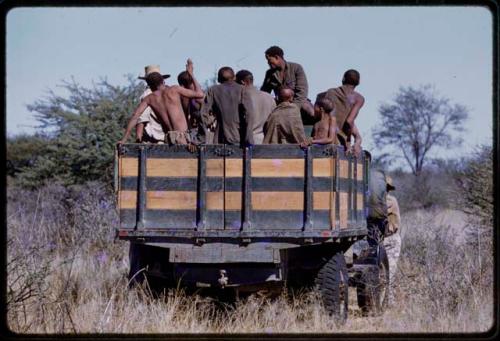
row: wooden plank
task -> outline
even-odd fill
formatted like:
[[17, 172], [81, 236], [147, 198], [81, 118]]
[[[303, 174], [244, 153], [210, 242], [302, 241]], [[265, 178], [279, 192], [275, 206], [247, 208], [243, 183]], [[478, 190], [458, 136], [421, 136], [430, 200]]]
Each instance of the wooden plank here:
[[333, 158], [315, 158], [317, 159], [313, 159], [313, 176], [316, 177], [330, 177], [334, 174], [333, 167]]
[[190, 159], [170, 158], [164, 158], [160, 159], [147, 159], [147, 177], [198, 177], [198, 160], [195, 158]]
[[304, 177], [305, 168], [305, 163], [304, 159], [252, 159], [251, 164], [251, 173], [253, 177]]
[[120, 158], [121, 165], [120, 168], [120, 177], [137, 177], [138, 175], [138, 158]]
[[348, 178], [349, 175], [348, 170], [349, 164], [348, 160], [341, 160], [343, 159], [339, 160], [339, 174], [340, 178]]
[[335, 192], [331, 192], [331, 202], [330, 217], [331, 227], [333, 230], [336, 226], [336, 203], [337, 193]]
[[313, 209], [316, 210], [330, 210], [331, 208], [331, 192], [313, 192]]
[[304, 210], [304, 192], [252, 192], [251, 204], [254, 211], [265, 210]]
[[194, 191], [147, 191], [146, 194], [146, 207], [149, 209], [178, 210], [196, 210], [197, 206], [197, 193]]
[[357, 163], [357, 179], [358, 181], [362, 181], [363, 179], [363, 164], [361, 163]]
[[362, 193], [358, 193], [357, 196], [357, 210], [364, 210], [364, 204], [363, 195]]
[[224, 173], [224, 159], [220, 158], [221, 159], [207, 159], [206, 164], [206, 175], [209, 177], [223, 177]]
[[137, 191], [120, 191], [119, 194], [119, 209], [136, 209], [137, 205]]
[[232, 159], [226, 158], [225, 163], [226, 170], [225, 172], [225, 176], [228, 177], [242, 177], [243, 175], [243, 159]]
[[225, 209], [228, 210], [241, 210], [242, 208], [242, 192], [240, 191], [227, 191], [224, 193], [225, 197]]
[[207, 210], [223, 210], [224, 208], [224, 193], [222, 192], [206, 192], [206, 204]]
[[340, 206], [339, 210], [340, 216], [340, 228], [347, 228], [348, 224], [348, 193], [342, 192], [339, 195]]

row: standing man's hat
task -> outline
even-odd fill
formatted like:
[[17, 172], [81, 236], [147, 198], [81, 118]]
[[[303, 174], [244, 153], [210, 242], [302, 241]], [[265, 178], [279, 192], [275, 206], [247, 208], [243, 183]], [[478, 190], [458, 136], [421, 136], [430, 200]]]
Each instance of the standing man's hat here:
[[[145, 74], [144, 76], [140, 76], [137, 78], [144, 80], [145, 80], [148, 75], [152, 73], [159, 73], [161, 74], [159, 65], [147, 65], [149, 66], [145, 66]], [[170, 75], [168, 74], [166, 74], [161, 76], [165, 79], [170, 77]]]
[[393, 181], [391, 177], [386, 175], [386, 184], [388, 192], [390, 190], [395, 190], [395, 186], [393, 185]]

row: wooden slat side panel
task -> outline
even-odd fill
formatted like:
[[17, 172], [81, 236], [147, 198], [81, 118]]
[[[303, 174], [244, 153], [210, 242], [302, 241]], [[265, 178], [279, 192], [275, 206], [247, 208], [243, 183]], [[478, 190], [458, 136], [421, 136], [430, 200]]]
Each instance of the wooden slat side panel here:
[[313, 209], [316, 210], [330, 210], [331, 208], [331, 204], [332, 200], [331, 196], [331, 192], [313, 192]]
[[340, 194], [339, 192], [339, 202], [340, 204], [339, 211], [340, 228], [347, 228], [348, 226], [348, 193], [341, 192]]
[[[252, 211], [267, 210], [289, 210], [302, 211], [304, 208], [304, 192], [252, 192], [251, 199]], [[255, 214], [259, 214], [256, 211]]]
[[218, 210], [222, 211], [224, 208], [224, 193], [222, 192], [207, 192], [206, 195], [206, 204], [207, 210]]
[[363, 164], [361, 163], [357, 163], [357, 179], [358, 181], [362, 181], [363, 179], [364, 170], [363, 169]]
[[313, 177], [331, 177], [334, 173], [333, 166], [333, 159], [331, 158], [317, 158], [313, 159]]
[[242, 192], [236, 191], [226, 191], [225, 194], [225, 209], [228, 210], [234, 211], [235, 210], [241, 210], [242, 206]]
[[122, 209], [136, 209], [137, 205], [137, 191], [120, 191], [119, 194], [119, 208]]
[[333, 230], [336, 226], [336, 207], [337, 193], [335, 192], [331, 192], [331, 202], [330, 217], [331, 227]]
[[138, 158], [130, 158], [126, 157], [128, 158], [120, 158], [120, 164], [121, 162], [120, 171], [120, 177], [137, 177], [138, 175]]
[[231, 159], [227, 158], [225, 161], [225, 168], [226, 166], [225, 175], [227, 177], [242, 177], [243, 175], [243, 159]]
[[349, 168], [349, 162], [350, 161], [341, 159], [340, 161], [339, 159], [339, 174], [340, 178], [348, 178], [349, 174], [348, 170]]
[[147, 160], [147, 177], [198, 177], [198, 160], [196, 159], [165, 158], [160, 159], [156, 158], [152, 158]]
[[363, 195], [362, 193], [358, 193], [357, 196], [357, 210], [360, 211], [360, 210], [363, 211], [364, 209], [364, 204]]
[[305, 168], [305, 164], [304, 159], [252, 159], [251, 164], [251, 171], [252, 177], [304, 177]]
[[146, 208], [149, 209], [172, 210], [196, 210], [197, 206], [197, 193], [189, 191], [147, 191], [146, 194]]
[[224, 161], [221, 157], [220, 159], [208, 159], [206, 162], [206, 175], [209, 177], [223, 177], [224, 173]]

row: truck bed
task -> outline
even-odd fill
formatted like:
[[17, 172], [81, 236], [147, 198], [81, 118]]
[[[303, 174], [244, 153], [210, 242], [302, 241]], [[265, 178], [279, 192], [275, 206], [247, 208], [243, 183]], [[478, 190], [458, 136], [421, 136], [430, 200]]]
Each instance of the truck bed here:
[[224, 242], [237, 243], [272, 242], [302, 244], [349, 239], [358, 239], [366, 234], [366, 222], [365, 213], [369, 163], [368, 158], [345, 155], [342, 147], [313, 145], [304, 150], [295, 145], [257, 145], [245, 148], [227, 145], [201, 145], [195, 153], [189, 152], [186, 146], [174, 146], [147, 144], [125, 144], [118, 147], [115, 165], [115, 184], [120, 220], [117, 234], [120, 239], [153, 243], [188, 243], [192, 244]]

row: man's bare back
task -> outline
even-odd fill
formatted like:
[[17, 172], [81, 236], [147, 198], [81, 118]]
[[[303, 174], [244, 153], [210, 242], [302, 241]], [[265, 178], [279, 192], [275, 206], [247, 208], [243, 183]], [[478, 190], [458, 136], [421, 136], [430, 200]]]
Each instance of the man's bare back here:
[[179, 138], [175, 138], [175, 141], [165, 141], [173, 143], [184, 144], [189, 143], [188, 136], [188, 126], [181, 102], [181, 96], [188, 98], [203, 98], [204, 94], [199, 84], [196, 80], [193, 74], [193, 64], [189, 58], [185, 69], [192, 75], [194, 86], [194, 90], [184, 88], [176, 85], [172, 86], [166, 86], [163, 82], [163, 78], [153, 74], [147, 77], [148, 85], [155, 89], [152, 93], [144, 98], [139, 105], [130, 119], [124, 137], [118, 143], [125, 143], [132, 129], [140, 115], [149, 105], [154, 112], [168, 135], [179, 135]]

